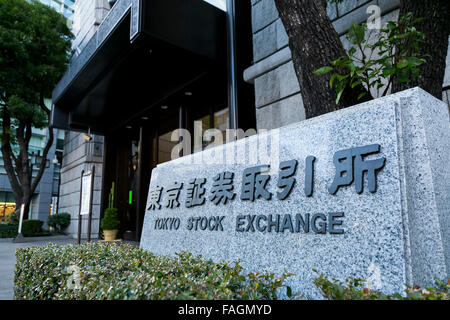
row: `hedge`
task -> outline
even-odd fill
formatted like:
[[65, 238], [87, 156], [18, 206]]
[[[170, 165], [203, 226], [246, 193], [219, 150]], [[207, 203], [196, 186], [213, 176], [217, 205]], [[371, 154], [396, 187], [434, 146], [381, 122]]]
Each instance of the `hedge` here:
[[435, 285], [422, 288], [416, 285], [409, 285], [404, 287], [406, 287], [403, 293], [397, 293], [388, 295], [369, 288], [368, 281], [360, 278], [349, 277], [343, 282], [333, 278], [330, 279], [322, 273], [320, 273], [316, 270], [312, 270], [319, 276], [314, 279], [315, 285], [320, 289], [324, 298], [330, 300], [450, 300], [450, 279], [446, 279], [445, 281], [435, 280]]
[[71, 215], [68, 213], [59, 213], [61, 214], [56, 214], [49, 216], [47, 220], [47, 224], [49, 227], [53, 227], [56, 231], [60, 233], [70, 225], [71, 219]]
[[[268, 273], [243, 275], [240, 263], [230, 264], [225, 262], [217, 263], [185, 252], [172, 256], [158, 256], [129, 244], [86, 243], [81, 245], [58, 246], [51, 244], [47, 246], [22, 248], [16, 250], [16, 263], [14, 283], [14, 291], [15, 299], [53, 299], [57, 300], [68, 299], [140, 299], [278, 299], [280, 292], [288, 292], [283, 288], [285, 279], [291, 275], [285, 272], [280, 278]], [[70, 279], [79, 267], [79, 288], [75, 289], [68, 282], [74, 284]]]
[[0, 238], [13, 238], [17, 236], [18, 229], [18, 225], [17, 224], [9, 223], [0, 223]]
[[[172, 256], [158, 256], [132, 245], [125, 244], [88, 243], [80, 245], [57, 246], [52, 244], [44, 247], [30, 247], [16, 249], [16, 264], [14, 282], [14, 291], [15, 299], [55, 300], [78, 299], [98, 299], [103, 300], [128, 299], [254, 299], [302, 298], [283, 283], [291, 274], [286, 272], [278, 278], [269, 272], [244, 275], [239, 263], [216, 263], [185, 252]], [[404, 293], [387, 295], [368, 288], [368, 284], [365, 280], [350, 277], [344, 283], [313, 270], [319, 275], [313, 280], [325, 299], [334, 300], [448, 300], [450, 296], [450, 280], [438, 281], [434, 287], [421, 288], [417, 286], [407, 286]], [[79, 268], [79, 288], [73, 289], [74, 271]]]
[[22, 227], [22, 232], [23, 236], [28, 237], [38, 236], [41, 234], [42, 230], [43, 222], [39, 220], [23, 220]]
[[[39, 220], [24, 220], [22, 226], [22, 234], [27, 237], [30, 237], [42, 235], [42, 228], [43, 222]], [[0, 223], [0, 238], [13, 238], [17, 236], [18, 230], [18, 223]]]

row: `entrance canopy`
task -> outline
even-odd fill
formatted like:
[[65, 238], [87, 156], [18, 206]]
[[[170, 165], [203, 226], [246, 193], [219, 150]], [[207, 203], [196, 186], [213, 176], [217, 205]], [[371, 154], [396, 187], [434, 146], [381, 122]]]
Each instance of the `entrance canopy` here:
[[68, 70], [56, 87], [53, 92], [52, 124], [55, 128], [86, 131], [89, 127], [93, 133], [107, 134], [155, 106], [159, 106], [165, 100], [189, 89], [202, 79], [226, 76], [226, 13], [202, 0], [118, 0], [91, 39], [78, 56], [74, 57]]

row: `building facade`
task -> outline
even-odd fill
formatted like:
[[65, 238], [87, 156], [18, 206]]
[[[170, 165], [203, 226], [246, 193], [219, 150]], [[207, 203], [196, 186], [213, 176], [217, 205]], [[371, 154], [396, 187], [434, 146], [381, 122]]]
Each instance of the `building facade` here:
[[[257, 122], [258, 128], [272, 129], [305, 119], [300, 90], [294, 69], [288, 44], [288, 38], [275, 6], [274, 0], [252, 0], [252, 17], [253, 49], [254, 63], [245, 70], [244, 77], [247, 82], [254, 84], [256, 101], [255, 102]], [[366, 22], [371, 13], [368, 9], [370, 5], [377, 5], [381, 10], [381, 23], [398, 19], [400, 0], [345, 0], [340, 3], [329, 3], [327, 8], [328, 14], [346, 49], [351, 46], [345, 35], [352, 24]], [[443, 87], [443, 100], [450, 104], [450, 56], [447, 52], [447, 64]]]
[[60, 13], [67, 19], [69, 24], [73, 24], [74, 12], [74, 6], [75, 0], [39, 0], [39, 2], [40, 2], [51, 7], [56, 11]]
[[[72, 214], [70, 232], [76, 236], [80, 196], [80, 173], [94, 167], [96, 172], [94, 194], [92, 236], [99, 236], [99, 223], [111, 189], [115, 196], [115, 205], [119, 210], [122, 237], [139, 240], [152, 168], [160, 163], [170, 160], [170, 155], [179, 140], [171, 135], [175, 129], [202, 130], [251, 129], [273, 129], [304, 120], [305, 116], [300, 90], [293, 66], [286, 33], [279, 17], [273, 0], [232, 1], [170, 0], [141, 1], [137, 0], [97, 1], [77, 0], [75, 4], [74, 26], [76, 37], [74, 44], [77, 53], [68, 72], [55, 89], [54, 94], [53, 122], [57, 126], [68, 131], [65, 141], [60, 196], [61, 209]], [[381, 22], [397, 19], [399, 0], [346, 0], [338, 4], [328, 4], [328, 14], [345, 47], [350, 46], [344, 36], [351, 24], [365, 22], [368, 17], [367, 7], [375, 4], [381, 9]], [[443, 90], [443, 100], [450, 100], [450, 59], [447, 55], [447, 66]], [[191, 141], [195, 152], [208, 146]], [[94, 139], [87, 141], [83, 133], [89, 132]], [[88, 227], [83, 221], [83, 235]]]
[[[94, 166], [96, 167], [93, 203], [92, 235], [94, 239], [98, 236], [100, 225], [100, 212], [102, 184], [104, 139], [103, 135], [96, 135], [92, 134], [92, 141], [86, 140], [81, 132], [73, 131], [66, 131], [66, 137], [63, 147], [64, 151], [62, 159], [61, 181], [59, 201], [60, 205], [60, 212], [70, 213], [72, 222], [69, 226], [67, 232], [76, 237], [78, 224], [77, 226], [79, 207], [81, 175], [82, 170], [86, 172]], [[110, 9], [110, 3], [106, 0], [84, 1], [74, 0], [73, 32], [75, 37], [73, 42], [74, 56], [77, 57], [85, 47]], [[86, 238], [87, 222], [86, 218], [82, 226], [83, 231], [82, 236]]]
[[[92, 237], [98, 236], [100, 218], [113, 183], [116, 187], [114, 193], [122, 224], [121, 234], [126, 238], [135, 239], [139, 237], [143, 216], [138, 214], [142, 211], [152, 167], [159, 163], [170, 160], [171, 150], [175, 143], [171, 141], [171, 133], [181, 125], [186, 128], [192, 127], [195, 121], [201, 122], [204, 129], [215, 128], [223, 131], [228, 128], [230, 114], [227, 107], [226, 51], [226, 35], [225, 2], [212, 0], [204, 1], [174, 2], [178, 9], [185, 9], [189, 15], [197, 8], [207, 16], [202, 23], [211, 23], [205, 31], [201, 40], [214, 40], [211, 46], [192, 45], [191, 41], [179, 43], [173, 51], [168, 46], [170, 41], [179, 42], [179, 38], [160, 42], [150, 36], [134, 47], [111, 48], [126, 61], [115, 67], [112, 62], [108, 66], [113, 70], [99, 82], [107, 81], [103, 85], [108, 87], [117, 86], [128, 92], [134, 88], [122, 80], [126, 73], [138, 70], [139, 66], [132, 64], [137, 60], [149, 74], [158, 72], [161, 76], [167, 70], [146, 63], [153, 50], [157, 60], [165, 63], [164, 54], [170, 55], [173, 59], [177, 54], [186, 58], [177, 65], [184, 74], [180, 77], [149, 80], [149, 85], [143, 84], [139, 89], [143, 94], [162, 80], [166, 87], [154, 92], [154, 96], [147, 99], [143, 97], [135, 97], [135, 104], [162, 100], [155, 111], [148, 107], [141, 109], [139, 117], [122, 122], [122, 117], [129, 117], [130, 113], [121, 105], [115, 107], [118, 114], [101, 114], [103, 120], [77, 129], [84, 132], [91, 131], [92, 141], [85, 140], [82, 132], [68, 131], [64, 147], [60, 200], [60, 210], [71, 214], [72, 220], [69, 230], [75, 237], [77, 233], [80, 193], [81, 171], [90, 171], [94, 165], [96, 174], [93, 199], [92, 222]], [[108, 40], [100, 44], [98, 37], [103, 36], [102, 27], [116, 29], [116, 34], [120, 34], [120, 28], [126, 29], [124, 34], [130, 33], [129, 26], [133, 17], [122, 17], [116, 20], [116, 15], [123, 15], [130, 4], [135, 5], [136, 1], [118, 1], [110, 13], [111, 1], [75, 1], [74, 31], [76, 38], [74, 42], [75, 60], [91, 59], [95, 59], [94, 50], [100, 56], [102, 47], [109, 46]], [[100, 111], [106, 103], [97, 99], [97, 104], [90, 104], [98, 94], [95, 88], [82, 103], [88, 108], [97, 106]], [[179, 92], [161, 99], [159, 95], [168, 88]], [[115, 92], [108, 89], [109, 93], [104, 93], [104, 98], [122, 102], [123, 97], [111, 98], [107, 96]], [[171, 2], [166, 4], [162, 1], [153, 9], [160, 10], [167, 4], [166, 13], [170, 8]], [[82, 222], [82, 237], [86, 237], [87, 219]], [[70, 114], [73, 125], [77, 127], [77, 114]], [[143, 73], [132, 76], [137, 79], [141, 79], [146, 75]], [[141, 48], [145, 42], [156, 48]], [[150, 161], [148, 167], [138, 165], [145, 161]], [[202, 105], [196, 111], [191, 106], [195, 104]], [[59, 116], [57, 107], [54, 111], [54, 119]], [[189, 30], [188, 36], [194, 36], [194, 30]], [[112, 29], [108, 37], [116, 37]], [[166, 33], [163, 37], [170, 38], [172, 35]], [[205, 90], [206, 94], [200, 95], [200, 90]], [[168, 30], [154, 30], [163, 33]], [[120, 19], [126, 19], [122, 25]], [[68, 81], [77, 81], [77, 77]], [[175, 72], [174, 65], [170, 71]], [[111, 81], [111, 77], [119, 80]], [[84, 120], [79, 121], [83, 126]], [[195, 31], [199, 31], [200, 24]]]

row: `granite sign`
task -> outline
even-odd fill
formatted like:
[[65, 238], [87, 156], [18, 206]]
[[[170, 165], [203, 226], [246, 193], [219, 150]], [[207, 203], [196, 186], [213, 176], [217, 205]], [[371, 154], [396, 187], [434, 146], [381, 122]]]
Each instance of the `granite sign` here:
[[400, 292], [405, 284], [431, 284], [435, 278], [448, 278], [449, 263], [450, 167], [450, 131], [447, 105], [418, 89], [411, 90], [271, 131], [267, 134], [253, 136], [162, 164], [153, 170], [141, 243], [142, 247], [158, 254], [171, 254], [184, 250], [217, 260], [240, 260], [247, 272], [270, 270], [279, 274], [285, 269], [295, 274], [288, 284], [304, 295], [316, 298], [321, 296], [313, 284], [313, 268], [339, 279], [354, 276], [368, 279], [372, 287], [387, 292]]
[[[343, 234], [344, 230], [335, 227], [342, 224], [343, 212], [331, 212], [326, 214], [322, 213], [310, 214], [298, 214], [294, 217], [290, 214], [259, 215], [253, 214], [236, 216], [236, 232], [283, 232], [287, 231], [307, 233], [311, 231], [318, 234]], [[328, 188], [329, 194], [336, 194], [340, 187], [350, 185], [355, 181], [355, 191], [359, 194], [363, 193], [364, 175], [366, 171], [370, 193], [376, 193], [376, 172], [384, 166], [385, 158], [373, 160], [365, 160], [363, 157], [380, 151], [380, 146], [376, 144], [337, 151], [332, 159], [336, 170], [332, 185]], [[228, 201], [234, 201], [236, 194], [234, 190], [234, 172], [225, 171], [214, 176], [209, 198], [204, 187], [207, 178], [194, 178], [187, 183], [185, 204], [186, 208], [205, 205], [208, 200], [217, 205], [221, 204], [226, 205]], [[240, 200], [252, 202], [260, 198], [270, 201], [273, 194], [266, 188], [272, 176], [263, 173], [270, 169], [270, 165], [260, 165], [244, 169], [242, 176]], [[164, 198], [162, 199], [164, 187], [158, 186], [150, 188], [148, 210], [161, 210], [161, 202], [165, 208], [172, 209], [180, 206], [179, 197], [185, 183], [175, 182], [166, 188]], [[277, 187], [281, 190], [276, 193], [277, 200], [284, 200], [288, 198], [296, 183], [296, 176], [298, 164], [297, 160], [280, 162]], [[185, 224], [187, 230], [198, 231], [224, 231], [223, 222], [226, 216], [201, 216], [188, 218]], [[310, 198], [313, 194], [314, 156], [307, 156], [305, 163], [305, 180], [304, 195]], [[182, 224], [180, 217], [154, 218], [154, 230], [178, 230]]]

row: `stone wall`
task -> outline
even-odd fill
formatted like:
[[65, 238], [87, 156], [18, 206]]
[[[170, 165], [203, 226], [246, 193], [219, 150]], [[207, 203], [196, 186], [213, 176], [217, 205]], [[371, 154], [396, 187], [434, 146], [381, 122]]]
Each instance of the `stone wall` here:
[[[88, 142], [84, 139], [82, 134], [75, 132], [67, 132], [65, 142], [61, 175], [60, 198], [60, 202], [59, 213], [69, 213], [71, 216], [71, 223], [67, 231], [74, 237], [77, 237], [81, 178], [81, 171], [90, 171], [94, 165], [95, 167], [94, 192], [93, 196], [92, 223], [91, 234], [93, 238], [97, 238], [99, 231], [99, 226], [101, 202], [102, 186], [103, 154], [103, 148], [104, 138], [101, 136], [94, 136], [92, 141]], [[87, 215], [82, 220], [82, 238], [86, 237], [87, 233]]]
[[109, 11], [110, 7], [107, 0], [76, 0], [75, 3], [74, 26], [73, 26], [75, 38], [73, 42], [73, 46], [77, 51], [78, 54], [84, 47], [90, 39], [102, 21]]
[[[81, 133], [67, 131], [66, 136], [61, 174], [60, 201], [59, 213], [67, 212], [71, 214], [71, 222], [68, 231], [73, 237], [77, 237], [81, 174], [82, 170], [89, 171], [95, 165], [95, 180], [93, 202], [93, 210], [91, 234], [92, 238], [97, 238], [100, 228], [102, 181], [104, 136], [92, 135], [93, 139], [90, 143], [86, 141]], [[76, 49], [76, 54], [79, 54], [95, 32], [109, 11], [110, 7], [107, 0], [76, 0], [75, 5], [74, 28], [75, 38], [72, 46]], [[85, 238], [87, 234], [87, 215], [82, 219], [82, 238]]]
[[[291, 54], [288, 44], [288, 38], [275, 6], [274, 0], [252, 0], [252, 8], [253, 51], [254, 62], [244, 73], [244, 80], [255, 85], [257, 128], [262, 129], [271, 129], [300, 121], [305, 119], [305, 113], [298, 83], [291, 58]], [[398, 15], [399, 0], [345, 0], [339, 4], [329, 4], [327, 10], [329, 16], [345, 47], [349, 47], [344, 36], [351, 24], [365, 22], [369, 16], [366, 12], [368, 5], [380, 5], [382, 16], [382, 22], [395, 19]], [[450, 55], [448, 55], [446, 74], [443, 86], [443, 100], [449, 103], [450, 99]]]

